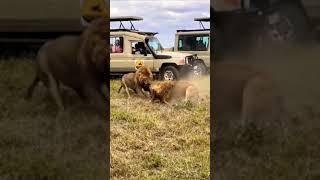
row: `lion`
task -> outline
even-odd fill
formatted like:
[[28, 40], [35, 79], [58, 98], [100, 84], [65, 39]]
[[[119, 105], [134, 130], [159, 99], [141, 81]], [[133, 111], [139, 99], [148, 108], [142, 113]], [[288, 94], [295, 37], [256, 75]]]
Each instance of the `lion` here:
[[129, 99], [130, 97], [129, 88], [133, 90], [136, 93], [141, 96], [146, 96], [146, 95], [142, 90], [150, 92], [150, 85], [153, 80], [153, 75], [150, 69], [146, 67], [142, 66], [144, 67], [140, 67], [135, 73], [130, 73], [123, 75], [122, 79], [121, 80], [121, 85], [118, 91], [118, 93], [120, 93], [122, 88], [124, 88], [126, 91]]
[[103, 94], [102, 89], [103, 85], [106, 85], [108, 71], [107, 64], [107, 57], [108, 51], [106, 38], [108, 37], [106, 29], [109, 25], [106, 19], [102, 18], [97, 18], [84, 30], [80, 36], [63, 36], [45, 43], [38, 51], [36, 59], [36, 75], [27, 92], [26, 99], [31, 98], [35, 88], [40, 81], [48, 88], [60, 111], [64, 111], [65, 107], [60, 94], [59, 87], [60, 83], [75, 90], [82, 99], [94, 105], [103, 112], [107, 109], [106, 99], [109, 93]]
[[179, 81], [163, 81], [155, 82], [150, 86], [151, 98], [153, 102], [157, 100], [168, 105], [174, 100], [184, 99], [184, 101], [188, 101], [199, 97], [199, 92], [196, 86], [192, 83], [188, 81], [184, 81], [183, 80]]
[[175, 85], [172, 91], [172, 100], [175, 100], [184, 99], [184, 101], [188, 101], [195, 100], [199, 99], [199, 91], [198, 89], [192, 82], [184, 80], [185, 81], [181, 80], [175, 82]]
[[239, 127], [243, 129], [247, 128], [252, 125], [259, 130], [280, 130], [284, 128], [283, 120], [284, 106], [284, 100], [277, 85], [270, 75], [258, 69], [245, 65], [221, 63], [217, 63], [214, 65], [213, 86], [213, 118], [211, 118], [211, 124], [215, 124], [212, 126], [217, 128], [215, 131], [218, 138], [222, 136], [226, 128], [230, 130], [230, 127]]
[[154, 82], [150, 85], [151, 101], [154, 102], [157, 100], [158, 100], [162, 103], [164, 103], [168, 105], [170, 105], [168, 101], [171, 99], [172, 94], [172, 90], [175, 84], [175, 82], [173, 81], [156, 81], [158, 82]]

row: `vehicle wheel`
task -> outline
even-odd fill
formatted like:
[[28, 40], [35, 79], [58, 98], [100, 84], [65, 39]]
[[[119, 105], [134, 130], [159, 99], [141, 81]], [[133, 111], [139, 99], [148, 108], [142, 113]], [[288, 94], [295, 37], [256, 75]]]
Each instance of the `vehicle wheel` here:
[[266, 19], [266, 23], [265, 32], [267, 40], [270, 40], [276, 42], [303, 42], [313, 37], [308, 37], [311, 33], [311, 28], [309, 24], [307, 17], [302, 6], [295, 2], [291, 3], [285, 3], [276, 7], [273, 13], [267, 15]]
[[164, 67], [161, 73], [161, 79], [164, 80], [178, 80], [179, 76], [179, 71], [173, 66], [167, 66], [165, 67]]
[[200, 77], [206, 74], [207, 70], [207, 69], [204, 63], [202, 62], [197, 62], [197, 63], [193, 68], [193, 73], [195, 77]]

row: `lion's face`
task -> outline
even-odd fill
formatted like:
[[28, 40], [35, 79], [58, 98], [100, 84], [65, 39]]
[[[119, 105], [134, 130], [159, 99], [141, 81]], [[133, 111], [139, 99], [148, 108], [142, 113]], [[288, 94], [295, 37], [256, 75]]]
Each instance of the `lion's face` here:
[[151, 82], [153, 81], [153, 76], [149, 68], [145, 67], [141, 67], [137, 70], [136, 74], [138, 81], [139, 84], [144, 90], [149, 91], [150, 91]]
[[148, 77], [145, 76], [141, 78], [141, 84], [140, 84], [144, 90], [149, 91], [150, 91], [150, 88], [152, 80], [150, 77]]

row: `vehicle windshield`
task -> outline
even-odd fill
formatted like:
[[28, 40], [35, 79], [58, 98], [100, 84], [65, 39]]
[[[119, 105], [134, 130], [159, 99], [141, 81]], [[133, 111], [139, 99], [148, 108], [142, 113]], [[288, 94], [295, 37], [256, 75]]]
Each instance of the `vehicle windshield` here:
[[150, 37], [146, 39], [146, 41], [148, 45], [155, 54], [157, 54], [163, 50], [162, 46], [159, 40], [155, 37]]

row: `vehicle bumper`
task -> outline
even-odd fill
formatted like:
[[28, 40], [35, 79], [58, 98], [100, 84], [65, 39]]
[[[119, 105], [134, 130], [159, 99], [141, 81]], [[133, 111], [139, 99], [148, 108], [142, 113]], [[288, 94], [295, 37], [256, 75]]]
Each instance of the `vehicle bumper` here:
[[188, 77], [189, 75], [194, 73], [194, 66], [190, 65], [182, 65], [179, 67], [180, 77], [185, 78], [183, 77]]

